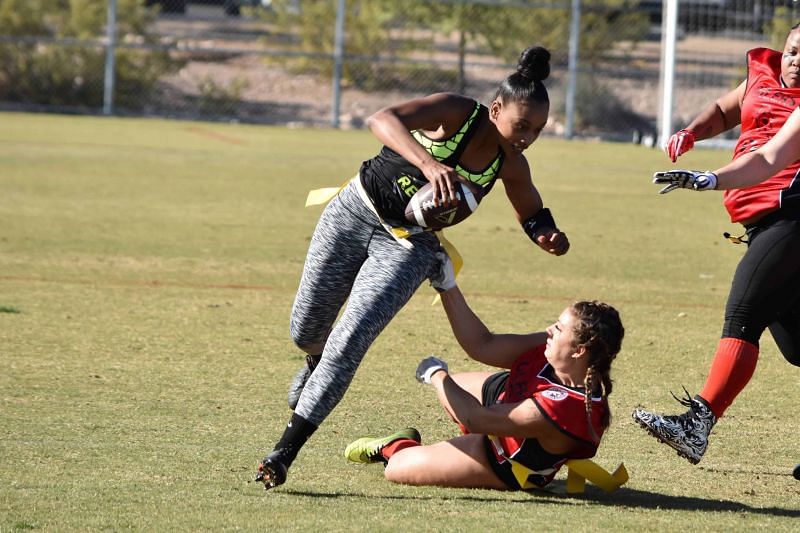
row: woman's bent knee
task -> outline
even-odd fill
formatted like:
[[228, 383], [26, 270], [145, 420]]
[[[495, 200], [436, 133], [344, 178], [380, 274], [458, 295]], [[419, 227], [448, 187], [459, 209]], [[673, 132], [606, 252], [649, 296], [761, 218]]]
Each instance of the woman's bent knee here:
[[300, 350], [313, 355], [319, 354], [323, 351], [327, 337], [329, 333], [330, 329], [328, 329], [322, 334], [317, 331], [311, 331], [307, 328], [304, 328], [293, 321], [290, 324], [290, 336], [293, 342]]
[[387, 464], [384, 472], [385, 478], [389, 481], [396, 483], [416, 485], [426, 483], [422, 478], [426, 472], [424, 454], [419, 453], [421, 449], [416, 447], [402, 450], [396, 453]]

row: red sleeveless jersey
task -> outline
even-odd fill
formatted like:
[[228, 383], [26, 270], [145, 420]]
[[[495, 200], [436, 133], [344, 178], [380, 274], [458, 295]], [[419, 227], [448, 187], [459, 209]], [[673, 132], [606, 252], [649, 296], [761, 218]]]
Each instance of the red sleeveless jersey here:
[[[512, 367], [504, 390], [498, 398], [498, 403], [514, 403], [531, 398], [544, 417], [566, 434], [575, 439], [581, 445], [568, 454], [554, 455], [543, 450], [536, 439], [498, 436], [489, 436], [497, 460], [500, 464], [508, 460], [512, 465], [512, 470], [523, 488], [534, 486], [543, 486], [550, 482], [560, 468], [567, 460], [594, 457], [599, 443], [593, 440], [587, 423], [584, 390], [563, 385], [555, 378], [553, 370], [544, 355], [545, 345], [543, 344], [527, 352], [518, 358]], [[605, 397], [592, 397], [592, 425], [597, 436], [601, 437], [603, 433], [602, 421], [608, 410], [608, 405]]]
[[[755, 150], [771, 139], [784, 124], [794, 109], [800, 105], [800, 88], [791, 88], [783, 87], [781, 81], [781, 69], [782, 53], [777, 51], [765, 48], [756, 48], [747, 53], [748, 74], [741, 112], [741, 134], [734, 151], [733, 159]], [[771, 211], [792, 203], [800, 201], [800, 184], [796, 184], [796, 177], [800, 164], [799, 160], [765, 181], [747, 188], [727, 190], [724, 195], [724, 204], [729, 213], [732, 223], [750, 219], [759, 214]]]

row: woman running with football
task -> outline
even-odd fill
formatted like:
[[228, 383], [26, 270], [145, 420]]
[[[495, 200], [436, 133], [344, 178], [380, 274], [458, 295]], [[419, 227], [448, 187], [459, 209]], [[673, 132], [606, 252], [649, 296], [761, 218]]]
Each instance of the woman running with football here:
[[673, 162], [693, 146], [694, 140], [712, 137], [741, 123], [742, 129], [731, 163], [716, 172], [672, 171], [655, 173], [654, 182], [664, 184], [663, 193], [679, 188], [698, 190], [725, 190], [724, 202], [732, 221], [742, 223], [747, 236], [729, 238], [735, 242], [746, 242], [747, 248], [735, 272], [726, 307], [722, 334], [705, 385], [697, 396], [680, 400], [689, 410], [683, 414], [662, 416], [640, 408], [633, 411], [633, 418], [651, 434], [694, 464], [698, 463], [706, 452], [710, 431], [754, 374], [759, 352], [759, 339], [767, 327], [788, 363], [800, 367], [800, 184], [796, 181], [800, 167], [800, 117], [797, 110], [800, 100], [800, 24], [789, 31], [783, 52], [762, 48], [748, 51], [748, 78], [736, 89], [718, 100], [684, 129], [672, 136], [666, 148]]
[[378, 155], [363, 163], [357, 176], [328, 203], [314, 231], [291, 314], [290, 329], [293, 342], [307, 354], [307, 364], [294, 379], [289, 392], [289, 404], [294, 412], [281, 438], [259, 466], [257, 477], [269, 489], [285, 482], [288, 469], [303, 445], [341, 400], [369, 346], [426, 279], [437, 271], [436, 253], [441, 247], [436, 234], [405, 219], [405, 209], [415, 191], [430, 183], [439, 202], [451, 205], [456, 202], [456, 182], [470, 183], [488, 193], [497, 179], [501, 180], [517, 218], [526, 234], [542, 249], [556, 256], [566, 253], [570, 245], [565, 234], [559, 230], [531, 180], [529, 165], [523, 153], [539, 136], [548, 119], [549, 99], [543, 81], [549, 76], [550, 53], [542, 47], [530, 47], [521, 54], [516, 71], [503, 81], [488, 108], [471, 98], [448, 93], [435, 94], [384, 108], [368, 118], [367, 125], [384, 146]]
[[493, 334], [470, 308], [456, 285], [451, 266], [445, 256], [441, 274], [431, 282], [441, 292], [443, 305], [457, 340], [467, 354], [476, 361], [504, 370], [500, 372], [481, 371], [449, 374], [447, 363], [432, 356], [421, 361], [416, 373], [417, 379], [434, 387], [442, 407], [460, 427], [464, 434], [443, 442], [422, 446], [419, 432], [411, 427], [382, 438], [360, 438], [346, 447], [345, 458], [362, 463], [385, 463], [385, 479], [404, 484], [520, 490], [545, 487], [567, 460], [593, 457], [610, 422], [610, 413], [607, 398], [612, 391], [611, 365], [621, 347], [624, 331], [618, 312], [609, 305], [594, 301], [581, 301], [568, 306], [545, 332], [522, 334]]

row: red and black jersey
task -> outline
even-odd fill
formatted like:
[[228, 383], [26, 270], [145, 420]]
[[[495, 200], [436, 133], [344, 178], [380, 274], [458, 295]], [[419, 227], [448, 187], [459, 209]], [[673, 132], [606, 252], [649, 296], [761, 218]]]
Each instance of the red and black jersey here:
[[[784, 124], [794, 109], [800, 105], [800, 88], [790, 88], [783, 86], [781, 79], [781, 69], [782, 53], [777, 51], [765, 48], [756, 48], [747, 53], [748, 74], [745, 92], [741, 108], [741, 134], [734, 151], [733, 160], [755, 150], [771, 139]], [[725, 191], [724, 203], [732, 222], [738, 222], [750, 219], [760, 214], [791, 205], [800, 205], [800, 186], [796, 179], [800, 164], [798, 160], [765, 181], [750, 187]]]
[[[510, 371], [505, 388], [498, 396], [496, 403], [515, 403], [531, 398], [544, 417], [580, 445], [568, 454], [551, 454], [542, 449], [537, 439], [496, 436], [489, 436], [496, 461], [501, 464], [508, 462], [515, 477], [521, 488], [541, 487], [549, 483], [563, 464], [570, 459], [580, 459], [594, 457], [599, 443], [593, 440], [587, 421], [584, 389], [565, 386], [555, 378], [554, 371], [544, 356], [545, 345], [543, 344], [525, 353], [516, 360]], [[605, 396], [592, 397], [591, 422], [598, 439], [602, 436], [604, 430], [602, 422], [609, 408]]]

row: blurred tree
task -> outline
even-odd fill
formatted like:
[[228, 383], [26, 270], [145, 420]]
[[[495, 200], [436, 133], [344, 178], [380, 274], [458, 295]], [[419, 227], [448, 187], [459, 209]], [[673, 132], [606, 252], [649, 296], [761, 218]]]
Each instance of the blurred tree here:
[[[84, 45], [78, 46], [49, 45], [41, 42], [36, 42], [36, 38], [91, 40], [104, 37], [108, 3], [94, 0], [0, 0], [0, 35], [20, 38], [16, 41], [0, 42], [0, 99], [13, 102], [69, 106], [101, 107], [103, 103], [105, 49], [101, 46]], [[152, 90], [157, 79], [164, 73], [176, 68], [178, 64], [170, 59], [166, 52], [122, 49], [116, 51], [116, 67], [115, 102], [122, 107], [138, 107]], [[121, 39], [133, 39], [146, 42], [155, 41], [145, 30], [154, 17], [152, 10], [146, 8], [141, 0], [118, 0], [117, 17], [117, 32]]]
[[[454, 35], [458, 57], [457, 73], [459, 86], [463, 87], [463, 68], [468, 45], [477, 53], [485, 53], [514, 64], [523, 48], [539, 43], [552, 51], [555, 62], [565, 63], [571, 15], [570, 0], [528, 0], [483, 2], [479, 0], [347, 0], [345, 49], [348, 56], [344, 76], [352, 83], [365, 88], [376, 85], [375, 77], [380, 76], [384, 81], [383, 85], [397, 83], [399, 65], [392, 65], [393, 72], [375, 62], [359, 62], [360, 57], [371, 58], [379, 52], [384, 59], [413, 58], [421, 51], [434, 51], [434, 35]], [[337, 2], [333, 0], [323, 1], [273, 0], [267, 17], [287, 33], [289, 43], [294, 35], [302, 52], [318, 54], [317, 61], [291, 61], [301, 69], [316, 69], [328, 75], [333, 67], [329, 57], [333, 54], [334, 30]], [[618, 41], [634, 41], [647, 33], [650, 22], [646, 13], [635, 10], [639, 0], [582, 0], [580, 55], [582, 64], [594, 64]], [[407, 75], [417, 75], [417, 69], [409, 69]]]
[[783, 50], [788, 35], [790, 30], [797, 22], [794, 16], [792, 9], [782, 6], [775, 9], [773, 16], [765, 25], [765, 31], [768, 35], [770, 40], [770, 44], [773, 49], [779, 50]]

